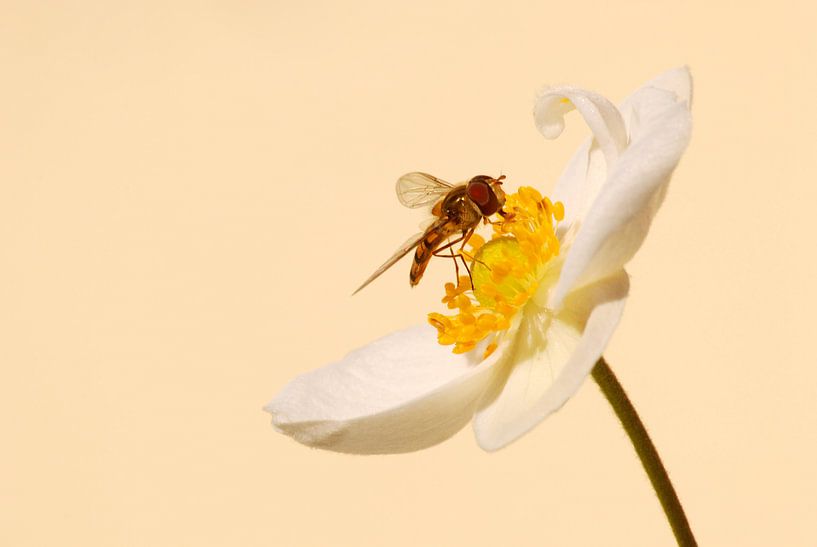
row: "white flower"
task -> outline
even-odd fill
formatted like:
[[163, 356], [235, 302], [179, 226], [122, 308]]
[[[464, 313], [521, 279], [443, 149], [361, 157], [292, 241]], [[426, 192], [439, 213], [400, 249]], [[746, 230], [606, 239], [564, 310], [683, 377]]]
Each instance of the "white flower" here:
[[[437, 332], [427, 325], [394, 333], [350, 353], [343, 360], [295, 378], [266, 407], [276, 429], [309, 446], [351, 453], [399, 453], [426, 448], [449, 438], [473, 418], [477, 442], [486, 450], [496, 450], [517, 439], [566, 402], [576, 392], [604, 350], [621, 316], [630, 285], [624, 267], [638, 250], [665, 195], [669, 179], [690, 139], [691, 77], [685, 67], [664, 73], [633, 93], [618, 109], [602, 96], [574, 87], [549, 88], [537, 100], [534, 111], [535, 124], [546, 138], [557, 138], [564, 128], [564, 114], [576, 108], [594, 134], [573, 156], [557, 185], [544, 224], [555, 246], [542, 263], [525, 274], [535, 279], [522, 290], [507, 323], [489, 328], [494, 338], [459, 346], [466, 353], [454, 353], [437, 342]], [[454, 343], [444, 325], [436, 322], [442, 342]], [[550, 220], [562, 216], [557, 202], [564, 204], [564, 219], [557, 225]]]

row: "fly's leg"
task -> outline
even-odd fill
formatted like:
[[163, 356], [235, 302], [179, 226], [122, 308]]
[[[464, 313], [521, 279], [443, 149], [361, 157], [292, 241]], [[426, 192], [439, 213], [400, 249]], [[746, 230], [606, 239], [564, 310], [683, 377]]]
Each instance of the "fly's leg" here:
[[460, 242], [464, 239], [464, 235], [450, 242], [445, 245], [438, 248], [432, 253], [435, 256], [439, 256], [450, 257], [450, 255], [446, 255], [440, 254], [442, 250], [443, 251], [449, 249], [454, 245]]
[[455, 268], [455, 278], [458, 283], [459, 279], [459, 272], [458, 263], [452, 247], [449, 247], [450, 255], [453, 260], [453, 261]]
[[507, 221], [512, 220], [516, 215], [512, 212], [507, 212], [500, 208], [496, 213], [503, 218], [499, 220], [491, 220], [486, 216], [483, 217], [483, 224], [500, 225]]
[[[475, 289], [471, 272], [466, 260], [466, 257], [485, 266], [488, 270], [492, 270], [486, 263], [464, 251], [465, 246], [475, 232], [476, 226], [471, 229], [464, 231], [462, 236], [450, 242], [433, 253], [434, 256], [440, 256], [453, 259], [454, 260], [457, 283], [459, 283], [459, 271], [457, 263], [457, 257], [461, 260], [467, 272], [472, 290]], [[460, 248], [455, 256], [452, 247], [456, 244], [461, 242]], [[447, 248], [451, 254], [439, 254]]]
[[475, 227], [464, 233], [462, 244], [458, 252], [458, 256], [464, 256], [470, 259], [483, 265], [489, 270], [491, 269], [486, 263], [476, 258], [476, 256], [464, 251], [464, 247], [470, 239], [473, 234], [474, 234], [476, 227]]
[[[464, 231], [462, 236], [450, 242], [433, 253], [434, 256], [445, 256], [454, 260], [457, 277], [457, 283], [459, 283], [459, 278], [457, 262], [457, 257], [461, 260], [467, 272], [472, 290], [474, 290], [473, 280], [470, 269], [463, 255], [463, 248], [475, 231], [475, 227]], [[453, 245], [462, 242], [459, 250], [455, 256], [453, 251]], [[450, 254], [439, 254], [445, 250], [449, 250]]]
[[475, 288], [471, 272], [463, 255], [464, 249], [465, 246], [475, 231], [476, 227], [474, 227], [469, 230], [463, 233], [462, 243], [459, 250], [458, 255], [466, 269], [469, 279], [472, 291], [476, 289]]
[[491, 269], [489, 265], [483, 261], [478, 259], [474, 256], [463, 250], [460, 251], [460, 256], [463, 256], [480, 264], [490, 271]]
[[[432, 253], [433, 256], [445, 257], [453, 259], [455, 267], [455, 279], [459, 285], [459, 269], [457, 261], [457, 257], [462, 258], [461, 255], [454, 255], [453, 246], [462, 241], [465, 237], [465, 232], [462, 236], [441, 247]], [[444, 250], [448, 250], [450, 254], [442, 254]], [[466, 264], [466, 270], [468, 270], [470, 280], [470, 272]]]

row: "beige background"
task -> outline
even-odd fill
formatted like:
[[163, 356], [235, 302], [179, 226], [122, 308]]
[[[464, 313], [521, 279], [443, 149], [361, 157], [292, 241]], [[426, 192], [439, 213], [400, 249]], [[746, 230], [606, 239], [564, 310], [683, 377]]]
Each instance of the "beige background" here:
[[547, 2], [478, 6], [468, 2], [419, 4], [258, 2], [0, 3], [0, 436], [0, 544], [110, 546], [671, 545], [673, 541], [638, 461], [597, 389], [590, 381], [563, 410], [520, 441], [495, 455], [481, 452], [468, 429], [437, 448], [394, 457], [354, 457], [310, 450], [272, 431], [260, 407], [290, 379], [394, 329], [419, 322], [434, 308], [451, 266], [434, 264], [420, 288], [409, 290], [405, 263], [353, 299], [348, 294], [415, 229], [418, 219], [396, 203], [392, 181], [405, 171], [421, 169], [455, 181], [479, 173], [507, 175], [511, 185], [532, 184], [548, 191], [586, 129], [574, 113], [562, 140], [548, 143], [535, 132], [530, 115], [534, 91], [545, 83], [576, 83], [618, 99], [666, 68], [689, 63], [696, 79], [694, 138], [647, 243], [631, 266], [633, 291], [623, 322], [606, 353], [654, 434], [702, 544], [716, 546], [817, 545], [817, 370], [814, 353], [817, 108], [815, 13], [812, 2]]

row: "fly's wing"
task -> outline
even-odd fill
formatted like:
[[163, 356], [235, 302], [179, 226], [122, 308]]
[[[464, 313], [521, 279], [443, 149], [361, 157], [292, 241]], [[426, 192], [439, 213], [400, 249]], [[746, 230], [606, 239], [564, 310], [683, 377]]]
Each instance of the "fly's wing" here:
[[420, 172], [412, 172], [406, 174], [399, 178], [396, 184], [396, 190], [397, 196], [401, 204], [410, 208], [417, 208], [433, 204], [444, 196], [455, 186], [448, 183], [429, 174]]
[[425, 234], [423, 231], [411, 237], [402, 245], [398, 249], [393, 255], [370, 276], [360, 287], [356, 289], [352, 295], [356, 294], [368, 285], [417, 246], [423, 238]]
[[432, 215], [425, 219], [421, 221], [418, 225], [419, 229], [425, 232], [434, 225], [440, 220], [438, 217]]
[[[451, 191], [455, 186], [429, 174], [420, 172], [410, 172], [399, 178], [396, 184], [396, 192], [400, 203], [409, 208], [417, 208], [434, 204]], [[355, 291], [353, 295], [359, 292], [417, 246], [423, 238], [426, 232], [425, 230], [408, 239], [402, 246]], [[427, 221], [430, 226], [440, 219], [432, 218]]]

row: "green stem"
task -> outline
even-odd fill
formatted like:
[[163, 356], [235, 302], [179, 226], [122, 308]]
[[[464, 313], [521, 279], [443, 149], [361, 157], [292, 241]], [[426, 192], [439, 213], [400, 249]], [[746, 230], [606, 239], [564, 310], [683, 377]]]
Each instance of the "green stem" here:
[[697, 544], [680, 502], [658, 453], [636, 411], [610, 367], [602, 356], [592, 370], [592, 376], [613, 408], [632, 443], [650, 480], [680, 547], [693, 547]]

